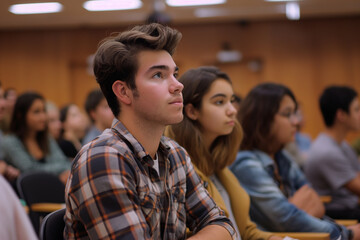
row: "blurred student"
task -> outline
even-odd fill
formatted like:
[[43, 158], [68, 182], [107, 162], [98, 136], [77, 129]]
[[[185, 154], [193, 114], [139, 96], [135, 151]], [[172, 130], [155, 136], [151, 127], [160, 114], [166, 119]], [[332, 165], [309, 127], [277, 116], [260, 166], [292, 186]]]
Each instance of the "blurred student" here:
[[60, 113], [58, 108], [53, 102], [47, 101], [46, 104], [46, 111], [48, 119], [48, 130], [50, 135], [57, 141], [59, 140], [61, 132], [62, 126], [60, 119]]
[[250, 200], [244, 189], [240, 185], [236, 178], [227, 167], [234, 161], [239, 146], [242, 138], [242, 131], [240, 125], [236, 119], [237, 110], [233, 104], [235, 101], [235, 97], [230, 78], [216, 67], [200, 67], [188, 71], [183, 74], [179, 80], [184, 86], [183, 92], [184, 104], [184, 118], [182, 122], [178, 124], [169, 126], [166, 131], [168, 136], [176, 141], [187, 150], [195, 167], [196, 171], [203, 180], [208, 191], [218, 205], [224, 210], [226, 214], [236, 227], [237, 232], [241, 239], [253, 240], [262, 239], [283, 239], [257, 229], [256, 224], [251, 221], [249, 216]]
[[326, 214], [334, 218], [343, 219], [360, 219], [359, 196], [360, 198], [360, 163], [355, 152], [349, 144], [345, 140], [348, 133], [360, 130], [360, 104], [357, 92], [352, 88], [345, 86], [330, 86], [324, 90], [319, 100], [320, 109], [326, 126], [326, 129], [316, 138], [311, 147], [308, 160], [305, 165], [305, 172], [307, 177], [316, 191], [321, 195], [326, 195], [331, 196], [331, 202], [326, 204]]
[[[12, 166], [7, 164], [4, 160], [4, 155], [1, 147], [2, 145], [3, 137], [3, 133], [1, 128], [0, 131], [0, 175], [2, 175], [9, 181], [15, 184], [15, 179], [19, 176], [20, 172], [17, 168], [15, 168]], [[5, 105], [6, 105], [4, 97], [4, 92], [0, 81], [0, 121], [3, 119], [6, 113]]]
[[310, 187], [304, 175], [288, 153], [284, 150], [284, 146], [290, 142], [294, 141], [298, 121], [296, 115], [297, 103], [292, 91], [283, 85], [272, 83], [263, 83], [252, 89], [243, 101], [238, 115], [239, 121], [244, 130], [244, 138], [235, 161], [230, 168], [250, 196], [251, 200], [251, 207], [250, 214], [253, 220], [261, 227], [269, 231], [282, 232], [323, 232], [330, 233], [331, 240], [344, 239], [360, 239], [360, 225], [356, 225], [346, 228], [335, 223], [324, 214], [324, 207], [317, 193]]
[[88, 122], [85, 115], [80, 111], [79, 107], [75, 104], [69, 104], [60, 109], [60, 120], [62, 124], [62, 128], [60, 136], [58, 143], [61, 149], [66, 156], [71, 160], [75, 157], [82, 146], [81, 141], [85, 134], [88, 124]]
[[85, 136], [82, 141], [83, 146], [84, 145], [92, 140], [96, 137], [100, 135], [106, 128], [110, 128], [113, 120], [114, 116], [103, 94], [100, 89], [95, 89], [89, 93], [86, 100], [85, 105], [85, 109], [92, 123]]
[[38, 239], [29, 218], [21, 204], [19, 199], [11, 187], [5, 179], [0, 175], [0, 192], [1, 190], [0, 199], [0, 239], [7, 240], [36, 240]]
[[19, 169], [21, 172], [34, 171], [45, 171], [53, 173], [59, 176], [60, 180], [65, 184], [69, 173], [70, 164], [61, 151], [53, 138], [49, 136], [47, 128], [47, 118], [45, 108], [45, 100], [41, 95], [35, 92], [27, 92], [20, 95], [15, 104], [12, 119], [10, 125], [10, 134], [4, 137], [2, 148], [4, 153], [4, 157], [8, 163]]
[[73, 166], [66, 189], [66, 221], [65, 234], [68, 239], [186, 239], [186, 227], [195, 233], [192, 239], [204, 239], [208, 240], [231, 239], [235, 234], [232, 224], [207, 193], [193, 167], [186, 151], [175, 142], [163, 136], [166, 125], [178, 123], [183, 119], [182, 84], [177, 81], [178, 69], [172, 57], [181, 35], [177, 30], [158, 24], [154, 24], [142, 25], [120, 33], [103, 41], [96, 53], [94, 64], [94, 70], [96, 78], [116, 119], [113, 121], [112, 128], [104, 131], [100, 136], [84, 146], [73, 162]]

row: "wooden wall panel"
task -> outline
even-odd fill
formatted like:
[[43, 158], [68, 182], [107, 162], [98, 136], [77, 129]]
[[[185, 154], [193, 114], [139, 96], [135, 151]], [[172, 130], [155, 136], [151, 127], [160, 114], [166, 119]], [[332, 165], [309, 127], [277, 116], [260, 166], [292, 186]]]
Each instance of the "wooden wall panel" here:
[[[283, 21], [228, 23], [219, 23], [192, 25], [174, 25], [183, 33], [183, 38], [174, 57], [180, 68], [180, 74], [190, 68], [206, 65], [216, 65], [229, 74], [233, 81], [235, 91], [244, 96], [253, 87], [259, 83], [267, 81], [279, 82], [289, 86], [302, 104], [307, 123], [304, 130], [314, 137], [322, 130], [323, 126], [317, 103], [319, 95], [325, 86], [332, 84], [346, 84], [352, 86], [360, 93], [360, 24], [360, 16], [351, 18], [318, 19], [295, 21]], [[82, 107], [87, 93], [97, 85], [93, 76], [87, 73], [87, 57], [95, 52], [99, 41], [114, 31], [122, 31], [125, 27], [116, 27], [23, 31], [0, 31], [0, 80], [4, 87], [14, 87], [20, 92], [27, 90], [36, 90], [40, 92], [47, 98], [61, 106], [71, 101]], [[223, 64], [216, 61], [216, 55], [225, 41], [234, 49], [241, 51], [243, 55], [243, 61], [236, 63]], [[253, 71], [247, 66], [254, 60], [260, 62], [262, 67], [259, 71]], [[350, 134], [349, 140], [355, 139], [360, 134]]]

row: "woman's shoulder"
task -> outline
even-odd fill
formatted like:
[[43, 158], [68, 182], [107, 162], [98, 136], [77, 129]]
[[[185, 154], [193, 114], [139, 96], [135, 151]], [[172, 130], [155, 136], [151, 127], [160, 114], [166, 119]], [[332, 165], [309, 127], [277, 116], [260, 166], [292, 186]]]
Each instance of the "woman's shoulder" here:
[[16, 135], [12, 134], [7, 134], [3, 136], [3, 140], [2, 144], [16, 144], [21, 143], [21, 140]]

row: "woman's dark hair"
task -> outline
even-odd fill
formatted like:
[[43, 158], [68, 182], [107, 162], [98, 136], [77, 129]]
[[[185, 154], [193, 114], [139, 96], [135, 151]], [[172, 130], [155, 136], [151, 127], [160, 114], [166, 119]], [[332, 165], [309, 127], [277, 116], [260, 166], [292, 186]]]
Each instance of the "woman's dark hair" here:
[[272, 140], [270, 134], [271, 127], [274, 120], [274, 116], [278, 111], [282, 100], [285, 96], [289, 96], [294, 101], [297, 109], [297, 103], [294, 95], [291, 90], [282, 84], [270, 83], [263, 83], [253, 88], [241, 103], [240, 109], [238, 113], [238, 119], [244, 131], [244, 137], [240, 149], [243, 150], [253, 150], [257, 149], [269, 153], [275, 150], [271, 149], [272, 145]]
[[[10, 126], [10, 132], [17, 136], [23, 143], [26, 135], [28, 132], [27, 116], [28, 112], [35, 100], [39, 99], [39, 100], [43, 101], [45, 109], [45, 100], [41, 94], [34, 92], [25, 92], [18, 97], [15, 104], [11, 121]], [[49, 149], [48, 131], [47, 126], [43, 131], [39, 131], [36, 135], [36, 140], [40, 148], [44, 153], [45, 156], [48, 153]]]

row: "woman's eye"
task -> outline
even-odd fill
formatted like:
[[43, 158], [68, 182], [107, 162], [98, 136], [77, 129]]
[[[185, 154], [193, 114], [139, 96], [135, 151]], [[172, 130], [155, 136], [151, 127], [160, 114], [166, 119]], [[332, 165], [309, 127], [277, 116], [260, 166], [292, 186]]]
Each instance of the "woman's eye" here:
[[222, 105], [224, 101], [223, 100], [219, 100], [214, 103], [217, 105]]
[[179, 75], [178, 73], [174, 73], [173, 76], [177, 79]]

